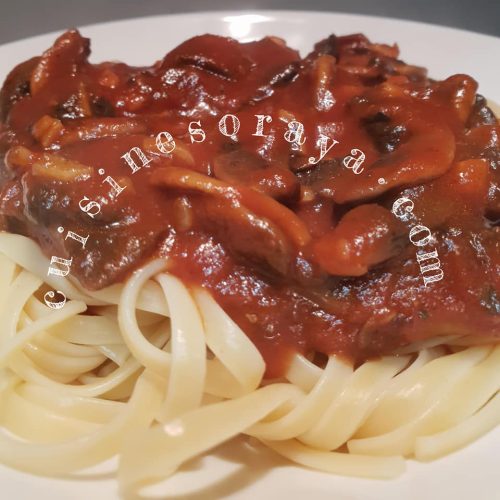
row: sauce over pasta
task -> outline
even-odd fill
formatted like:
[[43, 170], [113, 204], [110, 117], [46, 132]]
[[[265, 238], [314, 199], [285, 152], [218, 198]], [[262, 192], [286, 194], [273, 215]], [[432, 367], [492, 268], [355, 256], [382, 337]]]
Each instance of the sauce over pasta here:
[[[61, 36], [50, 50], [17, 66], [8, 77], [0, 94], [0, 188], [0, 222], [4, 230], [35, 238], [46, 254], [72, 260], [71, 273], [90, 291], [125, 280], [132, 271], [156, 256], [169, 259], [169, 271], [188, 283], [205, 286], [265, 356], [268, 377], [282, 376], [291, 353], [341, 354], [356, 363], [432, 339], [451, 338], [456, 343], [491, 343], [500, 340], [500, 125], [471, 77], [457, 74], [443, 81], [429, 80], [424, 69], [400, 62], [397, 47], [370, 43], [363, 35], [332, 36], [318, 43], [305, 59], [273, 36], [243, 45], [229, 38], [205, 35], [186, 41], [150, 67], [131, 67], [121, 63], [89, 64], [89, 41], [72, 30]], [[436, 251], [444, 278], [426, 284], [418, 256]], [[433, 236], [431, 244], [417, 248], [407, 236], [413, 225], [427, 227]], [[163, 130], [172, 135], [177, 147], [169, 154], [160, 153], [153, 138]], [[403, 198], [412, 202], [412, 224], [393, 215], [394, 202]], [[147, 159], [134, 175], [122, 155], [138, 147]], [[364, 155], [363, 171], [357, 175], [342, 161], [356, 150]], [[220, 119], [228, 114], [239, 118], [233, 135], [220, 133]], [[303, 126], [303, 139], [292, 143], [284, 139], [293, 121]], [[319, 162], [308, 161], [320, 157], [321, 135], [337, 142]], [[117, 197], [103, 179], [108, 175], [124, 190]], [[88, 238], [85, 245], [65, 236], [67, 229]], [[91, 218], [92, 201], [101, 207]]]

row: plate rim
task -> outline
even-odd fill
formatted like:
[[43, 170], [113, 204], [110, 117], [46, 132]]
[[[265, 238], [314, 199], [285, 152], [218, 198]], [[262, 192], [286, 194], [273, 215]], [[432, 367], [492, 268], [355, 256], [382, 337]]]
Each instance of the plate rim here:
[[167, 14], [157, 14], [142, 16], [130, 17], [119, 19], [66, 27], [58, 30], [50, 31], [0, 44], [0, 49], [8, 49], [24, 42], [35, 42], [40, 38], [51, 36], [56, 37], [70, 29], [84, 30], [101, 27], [105, 25], [116, 25], [129, 22], [144, 21], [161, 18], [185, 18], [201, 16], [212, 16], [223, 20], [223, 17], [234, 16], [257, 15], [278, 17], [285, 15], [305, 16], [316, 15], [339, 16], [362, 19], [370, 19], [401, 23], [410, 26], [432, 28], [453, 32], [457, 35], [468, 36], [474, 36], [474, 38], [483, 38], [492, 42], [500, 43], [500, 37], [494, 35], [422, 21], [418, 21], [401, 18], [378, 15], [353, 13], [334, 11], [299, 9], [254, 9], [230, 10], [224, 9], [211, 11], [205, 10], [193, 12]]
[[[356, 19], [390, 22], [421, 29], [435, 29], [442, 30], [462, 36], [471, 36], [476, 39], [483, 38], [485, 43], [494, 39], [495, 44], [500, 43], [500, 37], [430, 23], [405, 20], [384, 16], [357, 14], [316, 10], [294, 10], [251, 9], [247, 10], [230, 10], [204, 11], [183, 13], [152, 15], [135, 17], [101, 22], [84, 25], [78, 27], [80, 31], [108, 26], [112, 29], [119, 29], [120, 24], [135, 22], [147, 22], [153, 19], [166, 18], [171, 19], [180, 18], [187, 19], [200, 16], [207, 16], [211, 19], [216, 19], [222, 23], [223, 17], [245, 15], [259, 15], [271, 17], [275, 17], [274, 22], [280, 22], [279, 16], [285, 16], [285, 22], [287, 17], [298, 16], [340, 16], [347, 18], [351, 18], [354, 23]], [[57, 36], [64, 31], [53, 31], [9, 42], [0, 46], [0, 53], [16, 49], [23, 44], [36, 44], [38, 40]], [[341, 477], [332, 475], [331, 494], [340, 494], [341, 490], [337, 482]], [[391, 484], [396, 487], [396, 481], [404, 481], [412, 478], [409, 468], [405, 475]], [[41, 491], [42, 495], [56, 495], [51, 498], [58, 498], [58, 493], [55, 488], [48, 492]], [[488, 435], [490, 439], [494, 439], [493, 432], [498, 437], [500, 433], [500, 428], [491, 432], [479, 439], [484, 439]], [[359, 478], [357, 482], [363, 482], [369, 490], [372, 481]], [[3, 484], [6, 492], [8, 487], [17, 484], [13, 481]], [[356, 491], [349, 492], [353, 499], [361, 498]], [[486, 460], [495, 457], [493, 449], [486, 456]], [[77, 488], [82, 483], [78, 482], [73, 487]], [[460, 451], [449, 456], [460, 455]], [[388, 492], [391, 499], [394, 492]], [[471, 464], [475, 464], [471, 455]], [[51, 481], [55, 478], [43, 478]], [[38, 476], [29, 475], [40, 480]], [[33, 484], [33, 492], [37, 486]], [[19, 472], [10, 468], [9, 471]], [[0, 469], [0, 478], [3, 473]], [[296, 468], [303, 470], [302, 466]], [[444, 491], [445, 494], [450, 491]], [[440, 493], [439, 489], [436, 494]]]

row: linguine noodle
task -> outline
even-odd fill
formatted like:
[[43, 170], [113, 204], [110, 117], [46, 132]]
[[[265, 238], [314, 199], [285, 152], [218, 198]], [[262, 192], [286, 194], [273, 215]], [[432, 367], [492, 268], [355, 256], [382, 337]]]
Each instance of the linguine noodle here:
[[[283, 379], [263, 383], [265, 364], [256, 347], [205, 290], [188, 287], [168, 272], [168, 261], [154, 260], [135, 272], [124, 284], [89, 293], [62, 277], [44, 277], [47, 261], [34, 242], [22, 236], [0, 233], [1, 318], [0, 357], [0, 461], [6, 465], [40, 475], [60, 475], [85, 469], [114, 456], [119, 456], [118, 477], [124, 497], [171, 475], [187, 461], [240, 434], [252, 436], [277, 453], [301, 465], [328, 472], [358, 477], [391, 478], [403, 473], [406, 459], [432, 460], [463, 447], [500, 423], [500, 347], [489, 345], [447, 351], [441, 347], [422, 348], [417, 355], [388, 356], [355, 367], [331, 355], [323, 369], [297, 354]], [[70, 297], [64, 308], [55, 311], [44, 304], [40, 294], [53, 285]]]

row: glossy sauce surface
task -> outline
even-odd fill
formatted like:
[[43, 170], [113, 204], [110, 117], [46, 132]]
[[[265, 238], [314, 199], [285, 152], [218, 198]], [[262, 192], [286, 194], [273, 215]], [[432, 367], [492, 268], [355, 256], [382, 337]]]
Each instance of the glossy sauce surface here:
[[[194, 286], [205, 285], [265, 356], [268, 377], [281, 376], [291, 353], [298, 351], [310, 356], [337, 353], [358, 362], [431, 339], [463, 344], [497, 342], [500, 337], [500, 126], [469, 75], [455, 75], [440, 83], [427, 78], [425, 70], [399, 61], [397, 48], [371, 43], [363, 36], [331, 37], [318, 43], [305, 59], [274, 37], [246, 44], [209, 34], [186, 41], [151, 67], [133, 68], [120, 63], [89, 64], [89, 42], [74, 31], [64, 34], [44, 55], [21, 64], [8, 76], [0, 96], [0, 153], [4, 159], [0, 174], [0, 216], [3, 229], [28, 235], [40, 243], [46, 254], [73, 259], [70, 273], [91, 290], [122, 281], [135, 269], [156, 255], [169, 259], [169, 270]], [[417, 253], [437, 251], [444, 279], [425, 285]], [[415, 224], [427, 226], [434, 237], [431, 244], [416, 249], [407, 236]], [[402, 221], [390, 211], [395, 201], [403, 197], [413, 201], [413, 220]], [[134, 173], [122, 156], [136, 146], [151, 160]], [[240, 127], [235, 137], [226, 137], [218, 128], [224, 114], [236, 114]], [[172, 134], [176, 145], [171, 154], [160, 153], [154, 139], [162, 130]], [[356, 149], [366, 155], [359, 175], [342, 162]], [[304, 126], [303, 144], [286, 141], [293, 121]], [[309, 162], [309, 157], [319, 158], [321, 135], [337, 142], [320, 162]], [[90, 200], [100, 204], [100, 212], [93, 217], [82, 209]], [[68, 231], [89, 237], [84, 249], [78, 240], [63, 238]], [[104, 179], [109, 175], [125, 190], [118, 195]], [[256, 135], [259, 114], [266, 116], [262, 136]]]

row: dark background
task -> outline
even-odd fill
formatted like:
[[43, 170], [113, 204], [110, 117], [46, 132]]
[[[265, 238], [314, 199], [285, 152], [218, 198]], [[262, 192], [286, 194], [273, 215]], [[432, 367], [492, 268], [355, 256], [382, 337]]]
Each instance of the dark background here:
[[226, 10], [278, 9], [318, 10], [384, 16], [438, 24], [500, 36], [500, 0], [246, 0], [237, 2], [224, 0], [60, 0], [0, 0], [0, 44], [47, 32], [61, 30], [66, 28], [113, 20], [161, 14], [201, 11]]

